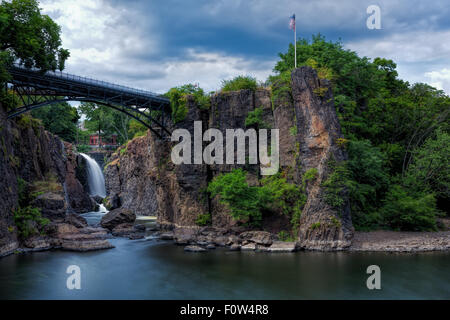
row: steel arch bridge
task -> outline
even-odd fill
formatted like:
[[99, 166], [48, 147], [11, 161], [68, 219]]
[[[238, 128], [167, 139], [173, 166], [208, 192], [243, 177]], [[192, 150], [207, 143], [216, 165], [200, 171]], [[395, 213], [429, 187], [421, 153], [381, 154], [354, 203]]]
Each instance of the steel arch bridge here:
[[7, 85], [8, 89], [14, 91], [21, 101], [21, 106], [8, 112], [8, 118], [12, 118], [21, 114], [46, 105], [70, 101], [91, 102], [106, 106], [124, 113], [137, 120], [161, 138], [171, 134], [167, 126], [171, 111], [169, 99], [147, 91], [139, 90], [106, 82], [59, 72], [43, 72], [39, 70], [25, 68], [17, 65], [8, 68], [11, 78]]

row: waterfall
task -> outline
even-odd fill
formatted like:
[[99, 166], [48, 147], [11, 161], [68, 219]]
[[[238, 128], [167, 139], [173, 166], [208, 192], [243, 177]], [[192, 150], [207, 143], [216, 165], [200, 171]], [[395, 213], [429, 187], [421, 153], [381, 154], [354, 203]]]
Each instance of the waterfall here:
[[93, 196], [97, 195], [102, 197], [106, 197], [105, 182], [104, 176], [102, 171], [100, 167], [96, 161], [92, 158], [84, 153], [79, 154], [86, 160], [87, 166], [89, 193]]

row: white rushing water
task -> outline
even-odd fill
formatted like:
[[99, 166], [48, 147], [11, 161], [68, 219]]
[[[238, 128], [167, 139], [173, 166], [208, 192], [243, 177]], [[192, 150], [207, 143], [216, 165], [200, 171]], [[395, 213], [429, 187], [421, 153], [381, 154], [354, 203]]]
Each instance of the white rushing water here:
[[86, 160], [87, 165], [89, 190], [91, 195], [93, 196], [97, 195], [102, 197], [106, 197], [105, 182], [104, 176], [102, 171], [100, 167], [96, 161], [92, 158], [84, 153], [80, 153]]

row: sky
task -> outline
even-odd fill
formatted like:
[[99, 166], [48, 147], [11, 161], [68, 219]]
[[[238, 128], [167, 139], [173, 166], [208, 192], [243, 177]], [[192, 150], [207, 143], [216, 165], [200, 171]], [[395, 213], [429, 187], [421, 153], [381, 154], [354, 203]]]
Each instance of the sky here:
[[[396, 61], [400, 78], [412, 82], [426, 82], [450, 94], [450, 0], [410, 0], [406, 1], [342, 0], [305, 1], [301, 0], [90, 0], [41, 0], [40, 5], [43, 13], [48, 15], [61, 26], [63, 47], [68, 48], [72, 54], [66, 64], [66, 72], [160, 93], [164, 93], [172, 87], [190, 83], [197, 83], [208, 91], [220, 89], [222, 79], [230, 79], [238, 75], [250, 75], [263, 82], [271, 74], [280, 52], [286, 52], [289, 44], [294, 40], [293, 31], [288, 28], [290, 15], [296, 14], [297, 38], [310, 38], [314, 34], [320, 33], [330, 40], [341, 40], [345, 48], [356, 51], [360, 56], [389, 58]], [[366, 22], [370, 15], [366, 9], [371, 5], [377, 5], [380, 9], [381, 29], [368, 29]]]

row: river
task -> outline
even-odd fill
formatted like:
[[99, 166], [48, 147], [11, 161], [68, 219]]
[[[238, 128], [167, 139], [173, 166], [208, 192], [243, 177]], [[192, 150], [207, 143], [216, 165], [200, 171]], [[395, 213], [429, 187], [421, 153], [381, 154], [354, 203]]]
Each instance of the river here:
[[[330, 252], [303, 252], [279, 254], [228, 251], [224, 249], [218, 249], [203, 253], [185, 253], [183, 248], [172, 243], [150, 238], [141, 240], [130, 240], [122, 238], [113, 238], [114, 249], [82, 253], [57, 250], [13, 255], [0, 259], [0, 299], [349, 299], [450, 299], [450, 253], [440, 252], [413, 254]], [[366, 286], [366, 267], [373, 264], [381, 267], [381, 290], [368, 290]], [[70, 290], [66, 288], [66, 270], [69, 265], [78, 265], [81, 270], [81, 290]], [[97, 222], [102, 213], [85, 214], [91, 224]]]

